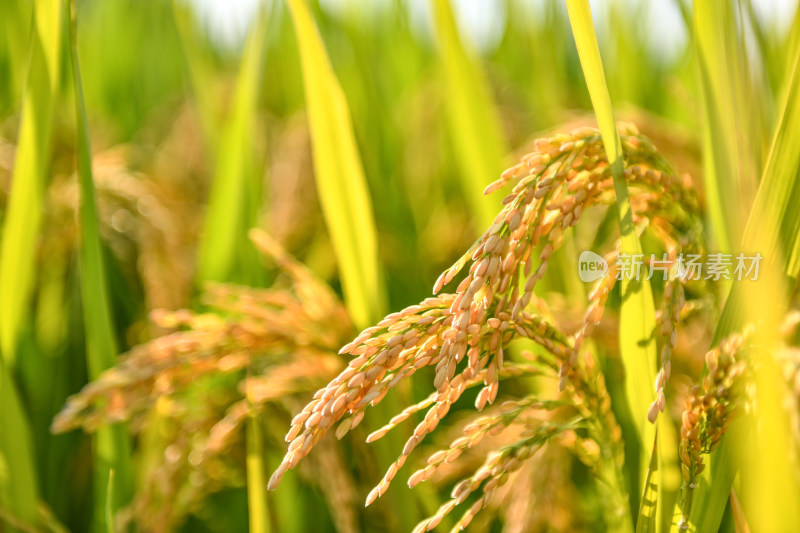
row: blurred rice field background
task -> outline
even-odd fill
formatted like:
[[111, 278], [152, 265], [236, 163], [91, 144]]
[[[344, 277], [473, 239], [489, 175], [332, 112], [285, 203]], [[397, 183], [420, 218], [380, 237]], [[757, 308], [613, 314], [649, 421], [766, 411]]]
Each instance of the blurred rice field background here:
[[[653, 297], [631, 297], [641, 311], [632, 311], [618, 290], [607, 295], [610, 309], [590, 340], [600, 376], [624, 442], [623, 523], [616, 525], [592, 465], [566, 437], [545, 446], [468, 527], [475, 531], [677, 531], [684, 509], [695, 531], [799, 531], [797, 419], [800, 360], [791, 334], [774, 374], [753, 365], [754, 384], [744, 395], [778, 414], [724, 440], [698, 488], [688, 508], [678, 449], [692, 386], [717, 368], [703, 359], [707, 350], [758, 316], [775, 326], [796, 307], [800, 224], [798, 74], [800, 12], [790, 0], [615, 0], [591, 3], [605, 78], [591, 76], [573, 9], [589, 2], [553, 0], [255, 0], [236, 2], [164, 0], [1, 0], [0, 14], [0, 531], [308, 532], [410, 531], [446, 501], [456, 481], [479, 468], [491, 448], [481, 448], [412, 490], [400, 480], [366, 509], [363, 501], [401, 451], [412, 429], [394, 430], [376, 443], [364, 444], [368, 435], [432, 392], [433, 369], [402, 382], [375, 408], [320, 441], [274, 491], [266, 491], [271, 473], [281, 465], [291, 421], [352, 359], [338, 350], [388, 314], [426, 300], [436, 280], [492, 225], [505, 192], [486, 196], [483, 190], [524, 154], [541, 149], [533, 140], [597, 125], [605, 115], [597, 90], [607, 87], [616, 120], [634, 124], [685, 182], [686, 198], [632, 193], [629, 206], [691, 204], [701, 220], [698, 238], [712, 251], [761, 251], [779, 279], [754, 295], [726, 281], [686, 293], [692, 316], [669, 343], [673, 352], [665, 409], [655, 429], [637, 409], [655, 400], [632, 402], [624, 379], [652, 386], [656, 373], [631, 367], [627, 347], [639, 347], [629, 319], [655, 329]], [[548, 303], [550, 317], [572, 335], [581, 327], [591, 286], [578, 280], [577, 254], [615, 243], [619, 232], [615, 203], [566, 235], [535, 295]], [[427, 455], [459, 436], [479, 392], [470, 390], [424, 445]], [[559, 393], [558, 380], [523, 370], [500, 389], [501, 400]], [[657, 438], [659, 517], [647, 509], [650, 455]], [[647, 252], [661, 250], [657, 237], [637, 227], [629, 236]], [[516, 343], [507, 352], [509, 362], [522, 366], [531, 343]], [[411, 456], [406, 476], [425, 466], [424, 457]], [[784, 396], [764, 396], [778, 375]], [[656, 305], [672, 291], [654, 282]], [[442, 518], [441, 531], [456, 525], [455, 515]]]

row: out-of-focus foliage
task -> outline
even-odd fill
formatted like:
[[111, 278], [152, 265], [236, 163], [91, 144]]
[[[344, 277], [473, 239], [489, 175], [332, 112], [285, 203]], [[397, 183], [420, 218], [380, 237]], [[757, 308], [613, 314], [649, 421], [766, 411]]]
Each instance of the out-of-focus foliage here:
[[[669, 238], [676, 209], [691, 205], [693, 240], [723, 252], [762, 251], [781, 279], [753, 296], [723, 283], [685, 286], [651, 283], [659, 322], [660, 376], [672, 373], [656, 391], [631, 402], [624, 377], [645, 374], [633, 368], [631, 353], [653, 354], [632, 339], [643, 331], [625, 316], [636, 304], [616, 290], [592, 292], [577, 279], [576, 259], [581, 249], [615, 250], [620, 228], [613, 210], [593, 208], [585, 223], [559, 234], [546, 277], [526, 302], [574, 340], [585, 322], [586, 299], [609, 310], [583, 347], [594, 355], [572, 375], [566, 363], [534, 368], [547, 350], [524, 356], [512, 345], [505, 355], [508, 372], [487, 417], [505, 417], [499, 404], [531, 397], [569, 400], [586, 371], [609, 404], [585, 408], [579, 420], [560, 404], [533, 403], [502, 437], [469, 447], [457, 462], [428, 467], [414, 455], [404, 467], [430, 481], [411, 491], [399, 483], [366, 510], [362, 503], [412, 431], [396, 428], [372, 447], [363, 441], [389, 420], [380, 407], [321, 440], [275, 493], [254, 490], [279, 465], [290, 420], [350, 362], [337, 350], [382, 313], [425, 301], [435, 280], [491, 226], [501, 198], [479, 196], [517, 153], [543, 153], [533, 139], [596, 125], [590, 92], [601, 83], [584, 75], [563, 0], [428, 1], [262, 0], [233, 40], [221, 37], [219, 22], [190, 0], [0, 0], [0, 531], [105, 531], [101, 512], [109, 508], [118, 531], [400, 531], [436, 513], [459, 479], [473, 475], [493, 448], [526, 439], [540, 447], [474, 516], [471, 529], [499, 531], [602, 531], [615, 520], [636, 520], [641, 500], [658, 497], [658, 520], [639, 521], [660, 531], [685, 519], [700, 531], [792, 521], [793, 470], [775, 470], [797, 447], [797, 354], [792, 313], [781, 331], [775, 323], [797, 304], [797, 98], [800, 13], [791, 11], [782, 25], [765, 18], [757, 1], [601, 2], [593, 17], [614, 118], [632, 122], [658, 148], [658, 168], [693, 192], [680, 198], [653, 191], [652, 174], [628, 175], [636, 232], [646, 253], [671, 252]], [[748, 409], [720, 439], [738, 405], [730, 376], [749, 376], [775, 395], [750, 395], [764, 405], [795, 407], [757, 427]], [[435, 434], [415, 446], [432, 453], [459, 437], [475, 400], [485, 403], [489, 394], [467, 387]], [[416, 379], [402, 381], [383, 401], [420, 423], [435, 373], [423, 367]], [[133, 466], [133, 494], [126, 494], [122, 470], [109, 495], [106, 427], [124, 420], [132, 449], [112, 444], [118, 470]], [[654, 396], [661, 452], [658, 489], [643, 484], [652, 435], [640, 413]], [[779, 455], [762, 446], [756, 468], [744, 468], [732, 435], [749, 444], [755, 428], [785, 442]], [[743, 353], [779, 353], [776, 367], [741, 368]], [[769, 335], [746, 336], [744, 325], [759, 317], [774, 323]], [[627, 466], [598, 459], [598, 438]], [[673, 34], [656, 33], [668, 13], [674, 18]], [[610, 516], [607, 495], [631, 516]], [[598, 411], [615, 433], [597, 435]], [[758, 494], [773, 494], [773, 506], [761, 507]], [[764, 293], [783, 303], [764, 307]], [[456, 522], [441, 512], [443, 530]], [[599, 488], [594, 475], [612, 483]]]

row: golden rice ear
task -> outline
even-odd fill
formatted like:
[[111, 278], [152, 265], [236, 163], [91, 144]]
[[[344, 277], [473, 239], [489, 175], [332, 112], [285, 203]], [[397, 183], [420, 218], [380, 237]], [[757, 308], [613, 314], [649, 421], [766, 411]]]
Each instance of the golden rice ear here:
[[[532, 357], [542, 366], [536, 371], [558, 378], [565, 403], [546, 403], [532, 395], [520, 402], [554, 409], [568, 404], [579, 413], [578, 422], [596, 418], [602, 425], [589, 432], [595, 447], [613, 449], [615, 466], [604, 473], [616, 506], [628, 505], [621, 478], [622, 448], [621, 431], [612, 412], [603, 378], [591, 356], [579, 359], [585, 342], [602, 318], [606, 301], [616, 282], [618, 250], [606, 255], [609, 266], [591, 293], [583, 324], [574, 336], [566, 336], [557, 324], [542, 318], [551, 315], [545, 302], [533, 294], [538, 282], [545, 276], [549, 263], [564, 241], [564, 231], [578, 224], [589, 208], [613, 202], [614, 188], [598, 130], [582, 129], [570, 134], [558, 134], [535, 143], [537, 149], [490, 188], [513, 187], [491, 225], [468, 251], [436, 280], [433, 292], [438, 292], [464, 269], [468, 270], [452, 294], [442, 294], [392, 314], [364, 331], [340, 350], [340, 354], [354, 356], [346, 370], [319, 392], [292, 424], [289, 448], [279, 472], [295, 467], [337, 422], [336, 436], [342, 439], [369, 406], [379, 403], [391, 389], [423, 367], [434, 366], [433, 393], [423, 401], [409, 407], [367, 437], [367, 442], [377, 441], [415, 413], [427, 410], [408, 438], [401, 453], [367, 497], [367, 506], [385, 493], [408, 457], [437, 427], [468, 388], [483, 385], [475, 400], [476, 409], [491, 412], [503, 378], [533, 372], [530, 368], [506, 360], [505, 349], [514, 338], [526, 337], [541, 347], [544, 354]], [[656, 234], [671, 251], [680, 249], [675, 243], [703, 248], [689, 229], [699, 222], [699, 213], [691, 207], [677, 211], [659, 202], [660, 193], [682, 198], [691, 194], [649, 143], [640, 137], [626, 136], [622, 139], [627, 158], [637, 168], [625, 174], [632, 188], [642, 192], [640, 219], [660, 229]], [[568, 422], [539, 434], [528, 416], [521, 424], [524, 432], [540, 436], [532, 441], [519, 441], [513, 453], [494, 466], [498, 454], [491, 454], [487, 468], [479, 470], [460, 493], [429, 519], [418, 525], [420, 531], [434, 527], [472, 492], [484, 491], [460, 524], [467, 524], [512, 473], [554, 434], [573, 428]], [[410, 487], [434, 477], [440, 465], [453, 462], [466, 449], [475, 446], [486, 437], [497, 437], [505, 426], [488, 422], [484, 416], [466, 427], [464, 436], [430, 458], [429, 464], [410, 475]], [[669, 359], [665, 358], [652, 414], [665, 409], [664, 387], [669, 370]], [[672, 325], [677, 318], [682, 297], [675, 297], [661, 314]], [[676, 335], [673, 327], [664, 334], [673, 347]], [[587, 461], [602, 461], [599, 455], [583, 454]], [[509, 414], [507, 401], [501, 419]]]
[[299, 280], [316, 279], [312, 272], [304, 265], [287, 252], [279, 242], [274, 239], [265, 231], [259, 228], [253, 228], [247, 233], [250, 239], [262, 255], [271, 259], [275, 262], [277, 266]]
[[280, 263], [285, 262], [296, 262], [292, 256], [286, 252], [282, 246], [265, 231], [259, 228], [252, 228], [248, 233], [249, 238], [256, 246], [263, 255], [270, 257]]
[[[679, 504], [681, 515], [681, 523], [688, 524], [689, 518], [692, 508], [692, 494], [705, 467], [703, 456], [716, 449], [734, 417], [743, 409], [744, 398], [742, 392], [748, 365], [745, 358], [748, 340], [751, 334], [747, 329], [743, 333], [731, 335], [707, 353], [705, 359], [708, 372], [700, 385], [694, 385], [684, 401], [685, 408], [682, 414], [681, 421], [679, 453], [685, 493]], [[772, 354], [763, 354], [770, 358]]]

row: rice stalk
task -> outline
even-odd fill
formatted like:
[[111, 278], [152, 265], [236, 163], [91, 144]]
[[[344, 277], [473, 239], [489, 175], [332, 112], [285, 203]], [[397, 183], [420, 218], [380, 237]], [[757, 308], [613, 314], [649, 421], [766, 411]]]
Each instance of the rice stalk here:
[[33, 443], [28, 422], [13, 374], [15, 369], [19, 335], [29, 316], [28, 301], [34, 282], [36, 246], [42, 217], [42, 204], [47, 178], [53, 114], [60, 78], [60, 67], [64, 6], [62, 0], [37, 2], [34, 8], [26, 82], [22, 106], [23, 119], [20, 125], [9, 199], [3, 222], [2, 241], [0, 245], [0, 367], [0, 460], [7, 471], [0, 483], [0, 506], [14, 509], [14, 514], [27, 523], [37, 524], [38, 484], [34, 461]]
[[246, 423], [247, 453], [246, 464], [248, 493], [249, 525], [249, 531], [255, 533], [268, 533], [270, 530], [268, 504], [265, 488], [267, 480], [265, 476], [264, 445], [261, 422], [256, 416], [250, 414]]
[[[655, 325], [653, 298], [649, 281], [645, 279], [630, 279], [623, 276], [621, 286], [622, 303], [620, 314], [620, 353], [626, 371], [625, 388], [628, 404], [639, 441], [640, 464], [637, 472], [636, 466], [630, 465], [641, 484], [633, 489], [641, 492], [647, 489], [649, 463], [664, 464], [663, 451], [656, 461], [647, 460], [650, 454], [658, 453], [656, 428], [652, 423], [658, 411], [663, 411], [665, 402], [662, 387], [656, 386], [656, 391], [662, 394], [656, 397], [647, 385], [656, 379], [656, 346], [651, 335]], [[567, 5], [570, 22], [588, 89], [611, 167], [617, 203], [621, 240], [621, 253], [637, 255], [642, 253], [642, 248], [634, 227], [634, 215], [623, 173], [626, 164], [614, 120], [613, 110], [606, 82], [588, 0], [568, 0]], [[648, 422], [643, 421], [642, 413], [646, 408]], [[643, 511], [643, 498], [639, 506]], [[660, 479], [655, 482], [661, 487]]]
[[[105, 370], [113, 366], [116, 362], [117, 350], [112, 323], [112, 316], [106, 284], [107, 280], [102, 255], [96, 199], [80, 67], [77, 51], [77, 22], [71, 19], [67, 32], [71, 45], [69, 51], [74, 89], [78, 142], [78, 177], [80, 185], [80, 206], [79, 213], [81, 234], [80, 247], [80, 261], [87, 363], [90, 379], [97, 378]], [[95, 531], [105, 531], [114, 530], [114, 524], [106, 522], [119, 507], [127, 503], [133, 492], [133, 478], [130, 461], [131, 447], [124, 426], [113, 426], [104, 429], [97, 434], [95, 445], [95, 484], [96, 488], [94, 522]], [[111, 488], [104, 495], [100, 487]], [[72, 3], [68, 1], [67, 5], [71, 12]]]

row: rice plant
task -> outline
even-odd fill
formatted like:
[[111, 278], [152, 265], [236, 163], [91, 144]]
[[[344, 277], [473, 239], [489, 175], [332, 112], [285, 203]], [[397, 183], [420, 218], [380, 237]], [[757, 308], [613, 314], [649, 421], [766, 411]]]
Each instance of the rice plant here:
[[445, 531], [793, 532], [800, 529], [800, 314], [797, 290], [800, 250], [800, 106], [800, 9], [766, 2], [705, 0], [655, 4], [618, 0], [590, 9], [587, 0], [350, 3], [345, 1], [263, 0], [250, 9], [190, 0], [95, 1], [5, 0], [0, 12], [0, 531], [400, 532]]

